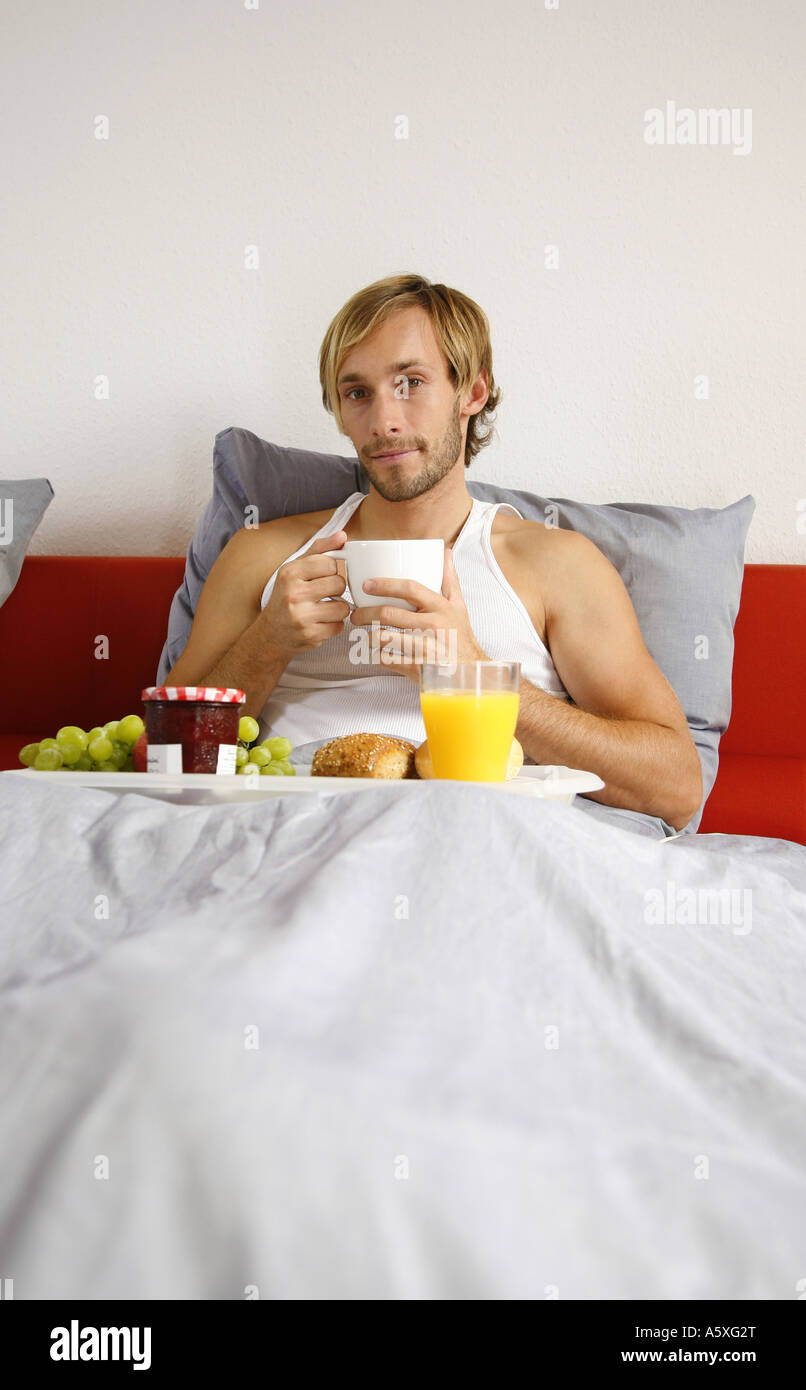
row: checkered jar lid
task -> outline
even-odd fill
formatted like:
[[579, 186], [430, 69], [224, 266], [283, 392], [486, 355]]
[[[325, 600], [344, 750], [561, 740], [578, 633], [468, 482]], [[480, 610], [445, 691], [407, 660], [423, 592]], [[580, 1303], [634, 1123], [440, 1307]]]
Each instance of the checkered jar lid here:
[[142, 689], [141, 696], [142, 700], [193, 701], [217, 703], [244, 703], [247, 695], [241, 690], [235, 688], [172, 686], [161, 686]]

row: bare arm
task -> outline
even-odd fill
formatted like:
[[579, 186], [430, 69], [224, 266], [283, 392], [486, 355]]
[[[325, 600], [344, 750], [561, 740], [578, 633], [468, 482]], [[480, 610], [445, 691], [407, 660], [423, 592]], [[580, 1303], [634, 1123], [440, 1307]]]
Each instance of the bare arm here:
[[165, 684], [233, 687], [242, 689], [247, 697], [241, 713], [255, 715], [263, 706], [288, 662], [272, 643], [265, 616], [267, 610], [260, 610], [255, 569], [259, 549], [266, 553], [255, 530], [241, 529], [233, 535], [212, 566], [198, 601], [190, 636], [183, 652], [166, 678]]
[[[270, 548], [256, 530], [243, 529], [235, 533], [217, 559], [201, 592], [188, 644], [166, 679], [166, 684], [222, 686], [242, 689], [247, 697], [241, 713], [257, 717], [291, 658], [339, 632], [350, 606], [337, 598], [346, 586], [336, 560], [319, 555], [319, 550], [340, 548], [344, 533], [319, 538], [302, 557], [280, 566], [269, 602], [263, 610], [259, 609], [263, 585], [275, 567]], [[324, 598], [337, 599], [335, 603], [322, 604]]]
[[[232, 687], [242, 690], [247, 697], [241, 709], [241, 715], [249, 715], [257, 718], [288, 663], [288, 659], [273, 647], [265, 618], [262, 612], [238, 638], [202, 680], [194, 683], [214, 687]], [[184, 680], [171, 683], [192, 683]]]
[[645, 647], [630, 598], [617, 571], [589, 540], [566, 534], [552, 571], [552, 586], [546, 602], [547, 639], [556, 670], [575, 705], [570, 705], [522, 680], [519, 718], [516, 735], [530, 757], [540, 763], [552, 763], [595, 771], [605, 782], [605, 788], [587, 795], [603, 803], [658, 816], [680, 830], [699, 809], [702, 796], [702, 778], [699, 757], [677, 697]]

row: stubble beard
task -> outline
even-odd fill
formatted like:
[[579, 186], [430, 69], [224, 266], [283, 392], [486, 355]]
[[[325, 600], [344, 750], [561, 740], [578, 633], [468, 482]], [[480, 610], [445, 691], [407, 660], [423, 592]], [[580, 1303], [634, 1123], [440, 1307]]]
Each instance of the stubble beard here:
[[445, 433], [436, 448], [424, 458], [422, 467], [412, 475], [407, 473], [408, 460], [403, 460], [398, 464], [370, 459], [364, 462], [365, 470], [375, 490], [387, 501], [409, 500], [429, 491], [449, 473], [456, 463], [462, 448], [462, 434], [460, 424], [460, 406], [457, 400]]

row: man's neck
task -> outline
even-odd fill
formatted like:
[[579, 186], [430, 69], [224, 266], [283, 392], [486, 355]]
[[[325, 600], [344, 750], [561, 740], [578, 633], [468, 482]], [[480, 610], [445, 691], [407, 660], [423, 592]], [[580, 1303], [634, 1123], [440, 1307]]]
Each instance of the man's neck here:
[[358, 506], [346, 528], [348, 539], [357, 540], [382, 539], [443, 539], [448, 547], [454, 544], [472, 510], [473, 499], [460, 479], [460, 486], [454, 487], [448, 492], [442, 492], [439, 484], [425, 493], [407, 500], [389, 501], [383, 498], [371, 484], [367, 497]]

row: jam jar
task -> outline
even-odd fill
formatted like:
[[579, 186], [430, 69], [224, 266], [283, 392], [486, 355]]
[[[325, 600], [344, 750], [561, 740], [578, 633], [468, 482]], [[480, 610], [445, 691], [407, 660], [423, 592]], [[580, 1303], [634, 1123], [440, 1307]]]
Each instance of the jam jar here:
[[245, 692], [232, 688], [188, 687], [157, 686], [142, 690], [147, 743], [147, 772], [235, 774], [240, 708], [246, 699]]

